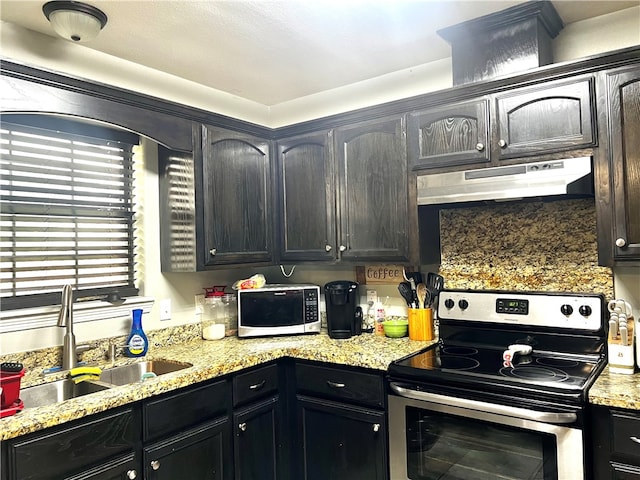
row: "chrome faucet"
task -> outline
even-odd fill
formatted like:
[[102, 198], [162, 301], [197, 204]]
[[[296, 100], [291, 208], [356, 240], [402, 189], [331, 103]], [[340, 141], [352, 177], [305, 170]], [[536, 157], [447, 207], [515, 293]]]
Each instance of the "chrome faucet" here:
[[69, 285], [65, 285], [62, 290], [61, 307], [57, 323], [58, 327], [66, 327], [66, 331], [63, 339], [62, 370], [69, 370], [77, 366], [76, 346], [75, 337], [73, 331], [73, 298], [72, 287]]
[[77, 346], [73, 330], [73, 294], [71, 285], [65, 285], [62, 290], [61, 307], [57, 323], [58, 327], [66, 327], [66, 331], [63, 340], [62, 365], [62, 370], [70, 370], [74, 368], [78, 365], [77, 354], [81, 352], [89, 350], [91, 347], [85, 344]]

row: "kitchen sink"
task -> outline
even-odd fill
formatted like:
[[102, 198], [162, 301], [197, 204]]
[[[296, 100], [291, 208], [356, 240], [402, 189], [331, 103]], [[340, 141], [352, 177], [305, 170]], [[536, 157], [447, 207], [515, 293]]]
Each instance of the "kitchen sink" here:
[[115, 387], [136, 383], [145, 379], [181, 370], [192, 366], [191, 364], [166, 360], [155, 360], [141, 362], [103, 370], [98, 381], [86, 381], [75, 384], [72, 379], [65, 379], [30, 387], [20, 389], [20, 398], [23, 402], [25, 408], [30, 408], [48, 405]]
[[20, 390], [20, 398], [23, 402], [25, 408], [30, 408], [43, 406], [51, 404], [108, 389], [111, 386], [89, 381], [81, 382], [77, 384], [70, 379], [63, 379], [57, 381], [35, 386], [24, 388]]
[[118, 386], [130, 384], [142, 381], [147, 378], [161, 375], [181, 370], [193, 366], [189, 363], [178, 362], [165, 360], [152, 360], [103, 370], [99, 381]]

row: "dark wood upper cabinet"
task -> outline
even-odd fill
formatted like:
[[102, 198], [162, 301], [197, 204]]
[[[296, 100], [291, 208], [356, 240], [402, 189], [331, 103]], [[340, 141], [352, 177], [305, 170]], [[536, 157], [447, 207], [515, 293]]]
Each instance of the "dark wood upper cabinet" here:
[[292, 261], [332, 261], [336, 259], [336, 230], [335, 189], [333, 162], [332, 136], [330, 132], [323, 131], [280, 140], [276, 148], [278, 156], [276, 161], [279, 181], [278, 200], [280, 219], [278, 223], [279, 233], [279, 256], [281, 260]]
[[[202, 129], [202, 161], [199, 166], [196, 160], [196, 220], [202, 233], [197, 240], [197, 247], [203, 267], [222, 265], [271, 263], [272, 259], [272, 228], [273, 220], [271, 190], [272, 176], [270, 158], [269, 141], [254, 136], [204, 125]], [[197, 173], [201, 173], [200, 182]]]
[[603, 113], [600, 123], [602, 142], [596, 157], [596, 207], [598, 211], [598, 238], [599, 264], [614, 266], [617, 262], [640, 261], [640, 67], [636, 66], [603, 73], [598, 82], [600, 106]]
[[495, 97], [498, 139], [493, 145], [500, 160], [525, 156], [545, 154], [593, 146], [595, 138], [593, 118], [594, 105], [592, 101], [594, 87], [592, 77], [580, 80], [572, 80], [567, 82], [544, 84], [535, 87], [518, 89], [508, 93], [500, 94]]
[[416, 170], [466, 164], [478, 164], [489, 162], [489, 137], [488, 120], [489, 104], [488, 99], [480, 99], [467, 102], [440, 107], [412, 113], [408, 115], [407, 124], [408, 135], [407, 141], [411, 169]]
[[503, 161], [517, 158], [526, 161], [535, 161], [536, 157], [592, 147], [596, 144], [595, 126], [594, 85], [592, 76], [577, 79], [548, 82], [529, 87], [519, 88], [462, 102], [411, 113], [408, 120], [408, 146], [409, 162], [413, 171], [471, 165], [481, 167], [485, 165], [499, 165]]
[[353, 261], [392, 261], [409, 262], [408, 227], [408, 183], [404, 118], [400, 116], [364, 122], [336, 129], [334, 134], [338, 181], [338, 215], [339, 219], [338, 248], [341, 259]]

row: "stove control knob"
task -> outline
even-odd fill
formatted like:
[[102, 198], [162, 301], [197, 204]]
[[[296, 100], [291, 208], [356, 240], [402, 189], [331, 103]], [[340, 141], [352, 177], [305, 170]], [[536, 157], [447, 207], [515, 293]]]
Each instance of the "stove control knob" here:
[[583, 317], [587, 317], [591, 315], [592, 313], [592, 308], [588, 305], [583, 305], [579, 307], [579, 312]]
[[568, 316], [572, 314], [573, 312], [573, 308], [572, 306], [567, 304], [563, 304], [560, 309], [562, 314], [566, 316]]
[[461, 299], [460, 301], [459, 299], [458, 305], [460, 308], [460, 309], [464, 310], [468, 308], [469, 304], [467, 300], [463, 299]]
[[444, 301], [444, 304], [447, 309], [452, 309], [455, 305], [454, 301], [451, 299], [449, 298]]

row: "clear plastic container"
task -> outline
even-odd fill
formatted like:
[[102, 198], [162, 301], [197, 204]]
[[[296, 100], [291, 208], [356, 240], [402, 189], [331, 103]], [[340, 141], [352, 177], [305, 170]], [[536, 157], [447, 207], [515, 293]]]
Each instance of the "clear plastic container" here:
[[[223, 336], [232, 336], [237, 334], [237, 315], [236, 294], [220, 294], [216, 291], [217, 295], [207, 296], [204, 299], [203, 310], [201, 319], [202, 325], [203, 338], [208, 339], [217, 339]], [[225, 328], [218, 327], [215, 325], [223, 325]], [[224, 332], [221, 336], [222, 331]]]

